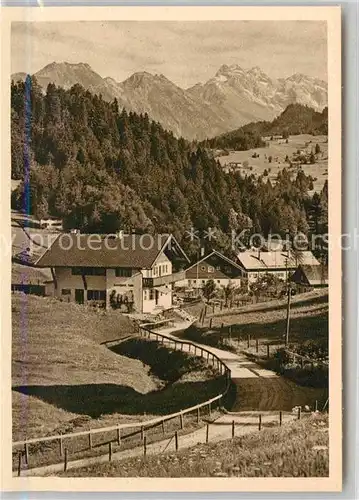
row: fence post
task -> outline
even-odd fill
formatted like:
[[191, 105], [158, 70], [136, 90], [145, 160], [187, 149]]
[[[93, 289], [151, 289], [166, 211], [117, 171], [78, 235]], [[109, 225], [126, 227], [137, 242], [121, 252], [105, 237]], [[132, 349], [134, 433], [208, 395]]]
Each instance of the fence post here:
[[270, 357], [270, 346], [271, 345], [267, 344], [267, 359], [271, 358]]
[[197, 424], [199, 424], [200, 420], [200, 409], [198, 406], [197, 411]]
[[220, 307], [220, 311], [222, 311], [223, 307], [223, 303], [221, 300]]
[[59, 449], [60, 457], [64, 456], [63, 455], [63, 441], [61, 437], [60, 436], [59, 443]]
[[210, 355], [209, 351], [207, 351], [207, 364], [209, 361], [209, 355]]
[[224, 323], [222, 321], [221, 326], [221, 332], [222, 332], [224, 327]]
[[110, 441], [109, 444], [109, 460], [111, 463], [112, 459], [112, 441]]
[[66, 447], [64, 450], [64, 472], [68, 471], [67, 470], [68, 458], [68, 451]]
[[145, 437], [144, 434], [144, 426], [141, 426], [141, 440], [143, 441]]
[[92, 449], [92, 436], [91, 431], [90, 429], [88, 437], [89, 443], [89, 448]]
[[18, 476], [22, 475], [21, 474], [21, 465], [22, 457], [22, 453], [20, 450], [18, 453]]
[[212, 324], [213, 318], [210, 318], [209, 328], [212, 328]]
[[232, 424], [232, 438], [236, 437], [235, 436], [235, 422], [233, 419]]
[[120, 427], [118, 427], [117, 432], [117, 442], [120, 447], [121, 444], [121, 431]]
[[279, 414], [279, 425], [282, 426], [282, 411], [280, 411]]
[[262, 416], [260, 413], [259, 418], [259, 422], [258, 427], [259, 431], [261, 431], [262, 425]]
[[29, 458], [28, 445], [26, 442], [24, 445], [24, 448], [25, 462], [27, 466], [29, 463]]
[[215, 311], [215, 304], [213, 304], [212, 309], [213, 314]]
[[315, 400], [315, 412], [319, 411], [318, 410], [318, 400]]
[[161, 423], [162, 429], [163, 436], [165, 433], [165, 426], [164, 421], [163, 419]]
[[178, 431], [175, 431], [175, 449], [177, 453], [178, 450]]
[[302, 419], [301, 418], [301, 407], [299, 407], [298, 410], [298, 420]]
[[228, 330], [229, 334], [229, 338], [231, 339], [232, 327], [232, 325], [230, 325]]
[[257, 337], [256, 339], [256, 350], [257, 354], [259, 350], [259, 341]]
[[147, 451], [147, 438], [148, 437], [144, 436], [143, 443], [143, 452], [145, 458]]
[[207, 424], [206, 427], [206, 444], [208, 444], [209, 440], [209, 424]]
[[250, 335], [248, 335], [247, 340], [247, 346], [249, 349], [250, 345]]
[[184, 426], [183, 421], [183, 415], [181, 412], [180, 417], [180, 429], [182, 430]]

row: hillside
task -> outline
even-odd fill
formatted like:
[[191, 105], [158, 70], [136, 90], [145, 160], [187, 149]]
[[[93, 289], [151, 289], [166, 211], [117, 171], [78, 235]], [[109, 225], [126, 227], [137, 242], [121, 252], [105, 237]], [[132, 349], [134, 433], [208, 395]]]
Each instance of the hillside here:
[[[186, 232], [192, 227], [202, 232], [211, 227], [216, 229], [216, 247], [230, 253], [232, 230], [240, 233], [244, 227], [266, 234], [270, 231], [282, 234], [308, 231], [307, 214], [312, 204], [308, 194], [311, 184], [310, 178], [301, 171], [292, 176], [286, 169], [280, 172], [275, 186], [251, 175], [226, 174], [219, 163], [204, 148], [175, 137], [145, 115], [120, 111], [116, 100], [109, 103], [77, 85], [68, 90], [49, 84], [46, 95], [28, 78], [27, 85], [33, 84], [28, 94], [24, 83], [12, 84], [11, 102], [12, 108], [12, 176], [16, 179], [24, 178], [24, 132], [28, 126], [27, 106], [32, 106], [31, 125], [29, 130], [31, 162], [29, 197], [23, 183], [12, 192], [12, 208], [20, 210], [25, 206], [39, 219], [49, 216], [62, 218], [66, 228], [78, 228], [86, 232], [112, 233], [118, 230], [145, 232], [172, 232], [190, 254], [196, 250]], [[204, 239], [210, 249], [214, 245]]]
[[[132, 323], [126, 318], [113, 312], [104, 314], [73, 304], [62, 303], [54, 299], [18, 294], [13, 294], [12, 299], [12, 366], [13, 408], [13, 431], [14, 439], [44, 435], [63, 425], [75, 425], [82, 411], [70, 411], [64, 403], [67, 391], [68, 395], [77, 386], [87, 387], [87, 398], [95, 397], [94, 392], [97, 387], [113, 384], [124, 385], [141, 393], [146, 393], [157, 388], [156, 379], [149, 375], [142, 362], [115, 354], [99, 344], [103, 341], [127, 336], [133, 332]], [[74, 400], [78, 406], [84, 404], [79, 392]]]
[[[259, 68], [244, 69], [237, 65], [222, 65], [214, 76], [204, 83], [199, 83], [187, 89], [182, 89], [163, 75], [153, 74], [144, 71], [135, 73], [122, 82], [118, 82], [111, 78], [99, 76], [87, 63], [72, 64], [65, 62], [52, 62], [34, 74], [44, 93], [49, 83], [68, 89], [78, 83], [87, 90], [102, 96], [104, 100], [111, 102], [115, 97], [120, 107], [139, 113], [148, 113], [150, 117], [172, 132], [178, 137], [201, 140], [236, 128], [246, 123], [261, 120], [272, 120], [290, 104], [299, 103], [310, 106], [320, 112], [327, 103], [327, 83], [305, 75], [296, 74], [284, 79], [272, 79]], [[11, 76], [15, 82], [26, 79], [26, 73], [17, 73]]]
[[281, 114], [272, 121], [265, 121], [250, 123], [243, 126], [237, 129], [205, 141], [204, 140], [203, 145], [215, 149], [245, 150], [261, 146], [265, 146], [265, 140], [259, 141], [258, 138], [266, 137], [270, 140], [271, 136], [280, 135], [285, 139], [290, 135], [306, 134], [317, 135], [328, 135], [328, 107], [321, 112], [316, 111], [312, 108], [301, 104], [289, 104]]

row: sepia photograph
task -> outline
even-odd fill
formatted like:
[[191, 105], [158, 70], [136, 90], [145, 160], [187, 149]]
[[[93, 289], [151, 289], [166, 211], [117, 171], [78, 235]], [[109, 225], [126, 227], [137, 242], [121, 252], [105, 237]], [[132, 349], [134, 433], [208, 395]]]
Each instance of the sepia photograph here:
[[[300, 12], [260, 7], [250, 16], [239, 8], [229, 18], [183, 15], [150, 19], [131, 16], [80, 18], [40, 14], [15, 16], [9, 24], [7, 111], [8, 135], [7, 169], [9, 233], [9, 346], [9, 420], [6, 427], [11, 449], [6, 458], [14, 484], [27, 478], [54, 481], [69, 485], [72, 478], [186, 479], [187, 489], [191, 478], [207, 478], [220, 489], [239, 487], [243, 479], [252, 479], [251, 491], [261, 478], [271, 478], [279, 491], [282, 479], [327, 479], [333, 490], [340, 489], [341, 438], [340, 205], [340, 9], [300, 7]], [[198, 479], [196, 489], [207, 487]]]

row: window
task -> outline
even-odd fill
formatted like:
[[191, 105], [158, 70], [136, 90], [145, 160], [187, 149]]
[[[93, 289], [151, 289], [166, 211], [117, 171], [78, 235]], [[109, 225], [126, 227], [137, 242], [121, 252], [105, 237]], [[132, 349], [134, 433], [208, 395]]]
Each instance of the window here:
[[106, 268], [96, 267], [73, 267], [72, 270], [72, 275], [76, 275], [99, 276], [106, 276]]
[[144, 300], [147, 300], [147, 292], [146, 288], [143, 292], [143, 296]]
[[90, 300], [106, 300], [106, 291], [104, 290], [88, 290], [87, 293], [87, 299]]
[[217, 280], [217, 283], [220, 284], [220, 280]]
[[214, 267], [212, 266], [208, 266], [208, 273], [213, 273], [214, 271]]
[[202, 280], [202, 284], [205, 284], [205, 280]]
[[62, 289], [62, 295], [71, 295], [71, 289], [69, 289], [65, 288], [67, 289]]
[[117, 268], [116, 267], [115, 272], [116, 277], [131, 277], [132, 275], [132, 269], [130, 268]]
[[149, 291], [149, 300], [154, 300], [155, 296], [155, 292], [154, 289], [151, 288]]
[[196, 278], [195, 280], [194, 278], [193, 283], [196, 284], [197, 282]]
[[202, 264], [200, 268], [201, 270], [202, 271], [206, 271], [206, 267], [203, 265]]
[[153, 268], [153, 276], [156, 276], [157, 274], [157, 266]]

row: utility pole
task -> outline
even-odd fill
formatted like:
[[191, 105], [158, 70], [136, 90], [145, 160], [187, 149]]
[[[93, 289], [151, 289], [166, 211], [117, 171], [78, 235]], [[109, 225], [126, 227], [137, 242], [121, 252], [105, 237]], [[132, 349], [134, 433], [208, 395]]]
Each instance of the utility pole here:
[[289, 283], [288, 284], [288, 289], [287, 296], [288, 294], [287, 303], [287, 311], [286, 328], [285, 345], [287, 346], [289, 341], [289, 337], [290, 321], [290, 316], [291, 296], [291, 287]]
[[197, 295], [197, 299], [199, 296], [199, 270], [198, 266], [199, 256], [199, 249], [197, 252], [197, 257], [196, 274], [196, 281]]
[[[291, 286], [289, 277], [288, 266], [288, 258], [286, 260], [287, 286], [287, 310], [286, 327], [285, 342], [285, 346], [287, 346], [289, 342], [289, 338], [290, 320], [290, 316], [291, 296]], [[288, 252], [288, 256], [289, 258], [289, 250]]]

